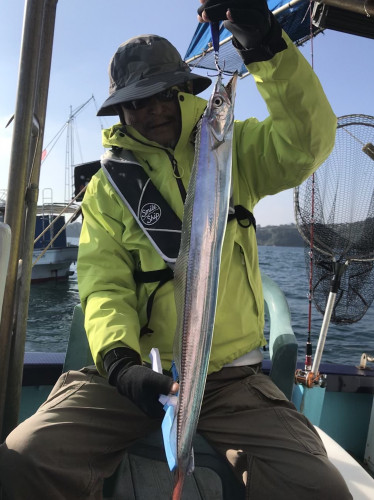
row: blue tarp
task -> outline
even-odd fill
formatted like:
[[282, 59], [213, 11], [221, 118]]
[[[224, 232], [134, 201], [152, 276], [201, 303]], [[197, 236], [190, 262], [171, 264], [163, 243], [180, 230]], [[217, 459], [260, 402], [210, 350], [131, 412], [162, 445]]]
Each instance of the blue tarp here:
[[[300, 44], [310, 38], [311, 34], [309, 7], [310, 5], [310, 0], [301, 0], [294, 5], [286, 7], [282, 12], [274, 14], [284, 30], [296, 44]], [[209, 23], [199, 23], [186, 54], [184, 59], [193, 67], [209, 69], [215, 69], [214, 55], [212, 51], [206, 52], [211, 46], [211, 35]], [[231, 42], [220, 45], [220, 65], [224, 67], [225, 71], [232, 73], [238, 70], [240, 75], [247, 73], [247, 70], [243, 64], [241, 59]], [[290, 1], [280, 0], [268, 0], [269, 9], [274, 12], [283, 6], [289, 5]], [[220, 42], [231, 37], [231, 33], [221, 23], [220, 34]], [[313, 27], [313, 34], [317, 32], [317, 28]]]

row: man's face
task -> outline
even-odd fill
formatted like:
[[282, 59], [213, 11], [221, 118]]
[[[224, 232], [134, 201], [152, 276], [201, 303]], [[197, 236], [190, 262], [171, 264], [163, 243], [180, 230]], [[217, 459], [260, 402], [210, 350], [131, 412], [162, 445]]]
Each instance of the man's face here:
[[181, 131], [181, 114], [176, 90], [167, 89], [163, 92], [145, 99], [137, 100], [122, 104], [122, 110], [124, 115], [125, 123], [133, 127], [142, 135], [149, 140], [154, 141], [164, 147], [173, 149], [176, 145], [179, 139]]

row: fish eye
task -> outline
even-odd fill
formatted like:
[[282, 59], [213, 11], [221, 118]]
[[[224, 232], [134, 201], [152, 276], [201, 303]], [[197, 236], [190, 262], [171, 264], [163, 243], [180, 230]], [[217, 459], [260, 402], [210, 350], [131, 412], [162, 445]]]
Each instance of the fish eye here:
[[223, 100], [221, 96], [218, 95], [214, 97], [213, 103], [215, 107], [219, 107], [223, 104]]

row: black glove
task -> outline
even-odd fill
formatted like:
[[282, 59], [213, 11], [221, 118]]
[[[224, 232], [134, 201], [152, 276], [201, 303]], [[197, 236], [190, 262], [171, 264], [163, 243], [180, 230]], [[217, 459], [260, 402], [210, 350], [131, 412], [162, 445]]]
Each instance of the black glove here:
[[128, 348], [116, 348], [106, 354], [104, 358], [104, 367], [108, 374], [108, 379], [110, 384], [117, 387], [118, 392], [126, 396], [140, 408], [144, 413], [153, 418], [160, 418], [164, 415], [163, 406], [158, 400], [160, 394], [168, 395], [173, 384], [173, 378], [158, 373], [147, 367], [141, 365], [141, 359], [137, 352]]
[[[204, 9], [211, 22], [216, 22], [224, 19], [224, 25], [233, 35], [233, 44], [237, 49], [245, 64], [262, 61], [269, 60], [277, 53], [287, 48], [286, 42], [282, 39], [282, 31], [280, 26], [273, 15], [269, 10], [266, 0], [208, 0], [197, 10], [200, 16]], [[229, 9], [234, 22], [227, 21], [226, 12]]]

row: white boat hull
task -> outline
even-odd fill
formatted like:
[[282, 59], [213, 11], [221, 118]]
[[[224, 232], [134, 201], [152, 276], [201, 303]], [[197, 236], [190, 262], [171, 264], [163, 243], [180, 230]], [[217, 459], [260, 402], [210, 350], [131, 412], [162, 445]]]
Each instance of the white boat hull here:
[[[63, 248], [52, 248], [47, 250], [33, 267], [31, 279], [32, 283], [51, 280], [62, 279], [66, 279], [73, 273], [70, 269], [71, 264], [77, 261], [78, 246], [70, 246]], [[43, 250], [33, 250], [33, 263], [38, 257]]]
[[354, 500], [372, 500], [374, 497], [374, 480], [355, 459], [327, 434], [322, 430], [316, 426], [315, 426], [325, 446], [329, 459], [341, 473], [345, 480]]

